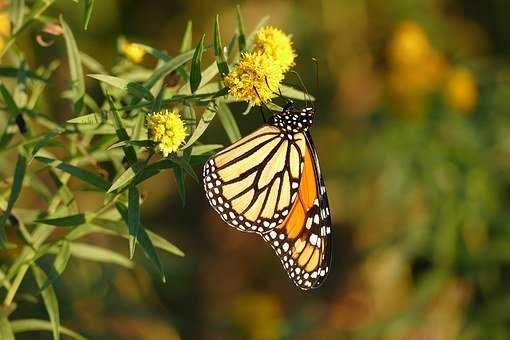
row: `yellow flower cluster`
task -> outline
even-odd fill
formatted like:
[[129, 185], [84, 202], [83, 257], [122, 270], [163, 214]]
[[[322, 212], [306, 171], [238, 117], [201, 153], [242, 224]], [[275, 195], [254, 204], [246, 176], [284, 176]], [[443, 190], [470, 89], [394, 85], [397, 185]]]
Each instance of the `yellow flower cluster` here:
[[158, 148], [165, 158], [169, 154], [178, 150], [178, 149], [184, 141], [187, 134], [183, 121], [178, 114], [168, 110], [165, 110], [160, 112], [147, 115], [146, 120], [146, 126], [148, 130], [148, 135], [149, 139], [157, 143]]
[[263, 28], [257, 32], [253, 50], [255, 52], [259, 52], [270, 57], [281, 69], [283, 73], [287, 72], [291, 67], [295, 65], [294, 61], [296, 56], [295, 52], [292, 46], [292, 42], [289, 36], [284, 33], [279, 29], [268, 26]]
[[123, 41], [121, 45], [121, 49], [124, 54], [130, 61], [134, 63], [141, 63], [146, 53], [146, 51], [139, 45], [135, 43], [131, 43], [127, 41]]
[[261, 101], [265, 102], [271, 99], [273, 95], [273, 91], [276, 91], [280, 83], [283, 79], [283, 73], [278, 65], [265, 55], [259, 52], [243, 54], [238, 63], [225, 78], [225, 82], [229, 89], [229, 94], [240, 100], [246, 100], [255, 105], [259, 105]]
[[478, 92], [475, 80], [472, 74], [467, 68], [457, 67], [450, 71], [447, 77], [444, 92], [445, 101], [453, 108], [462, 111], [469, 112], [474, 109], [478, 100]]
[[233, 68], [225, 78], [225, 83], [229, 89], [229, 94], [238, 100], [244, 100], [256, 105], [269, 101], [283, 79], [285, 73], [293, 66], [296, 55], [293, 48], [291, 38], [278, 29], [268, 26], [261, 29], [256, 33], [256, 38], [252, 52], [242, 54], [239, 61]]
[[10, 18], [7, 12], [0, 12], [0, 52], [5, 47], [5, 43], [8, 38], [11, 34], [11, 27]]

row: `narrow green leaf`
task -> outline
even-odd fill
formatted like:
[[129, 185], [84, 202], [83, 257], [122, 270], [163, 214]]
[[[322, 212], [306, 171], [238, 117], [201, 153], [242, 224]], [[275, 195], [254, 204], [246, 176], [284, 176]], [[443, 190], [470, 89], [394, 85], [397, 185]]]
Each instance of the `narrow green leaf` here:
[[[56, 340], [60, 339], [60, 319], [58, 302], [57, 297], [54, 290], [51, 285], [44, 290], [42, 290], [41, 294], [50, 320], [52, 325], [53, 338]], [[43, 286], [48, 279], [44, 271], [35, 264], [32, 264], [31, 267], [35, 277], [39, 290]]]
[[110, 85], [119, 89], [127, 91], [127, 87], [129, 83], [129, 81], [125, 79], [109, 75], [101, 74], [89, 74], [86, 76], [93, 78]]
[[111, 150], [119, 147], [123, 147], [127, 145], [150, 148], [154, 147], [156, 143], [154, 141], [150, 140], [131, 140], [127, 141], [120, 141], [113, 144], [107, 148], [107, 150]]
[[186, 197], [185, 184], [185, 174], [182, 168], [180, 167], [176, 167], [178, 168], [174, 168], [174, 172], [177, 184], [178, 193], [182, 201], [183, 207], [185, 206]]
[[184, 172], [190, 176], [198, 183], [199, 181], [198, 177], [195, 172], [191, 166], [189, 162], [189, 159], [184, 158], [186, 157], [183, 157], [179, 158], [175, 158], [173, 159]]
[[93, 113], [73, 118], [67, 121], [67, 123], [72, 124], [76, 124], [93, 125], [102, 124], [108, 122], [108, 116], [106, 112], [103, 112], [99, 113]]
[[135, 97], [140, 98], [142, 98], [150, 101], [154, 100], [154, 96], [152, 94], [147, 88], [136, 82], [129, 82], [127, 85], [127, 89], [128, 93], [129, 93]]
[[36, 155], [38, 151], [48, 145], [52, 139], [60, 135], [63, 132], [57, 131], [51, 131], [47, 133], [46, 133], [40, 141], [35, 144], [33, 148], [31, 153], [32, 155]]
[[87, 30], [91, 17], [94, 5], [95, 0], [85, 0], [84, 3], [85, 7], [84, 11], [85, 13], [83, 26], [85, 30]]
[[25, 7], [25, 0], [13, 0], [12, 11], [11, 10], [12, 20], [12, 29], [13, 31], [17, 31], [21, 26], [23, 22], [24, 11]]
[[[22, 319], [20, 320], [12, 320], [11, 323], [12, 330], [14, 333], [18, 333], [36, 331], [52, 331], [52, 324], [46, 320], [32, 319]], [[60, 329], [60, 333], [68, 336], [77, 340], [86, 340], [86, 338], [75, 332], [65, 327], [61, 326]], [[5, 339], [2, 336], [1, 339]]]
[[5, 340], [15, 340], [15, 339], [12, 327], [12, 322], [9, 321], [5, 315], [0, 315], [0, 339]]
[[44, 283], [40, 289], [41, 291], [45, 290], [48, 286], [53, 284], [61, 275], [65, 269], [71, 256], [69, 241], [64, 240], [61, 245], [59, 252], [58, 252], [54, 262], [53, 267], [49, 273], [48, 280]]
[[191, 49], [192, 43], [192, 22], [190, 19], [187, 23], [184, 35], [183, 36], [182, 42], [181, 45], [180, 52], [183, 53]]
[[185, 149], [192, 145], [192, 144], [200, 138], [207, 128], [210, 123], [213, 119], [216, 113], [217, 112], [207, 109], [206, 109], [203, 114], [198, 124], [193, 133], [186, 143], [181, 149]]
[[122, 173], [113, 183], [111, 187], [108, 189], [108, 193], [110, 193], [116, 190], [125, 186], [126, 185], [135, 177], [136, 173], [133, 167], [130, 167]]
[[[20, 68], [2, 66], [1, 68], [0, 66], [0, 76], [4, 77], [17, 78], [20, 71]], [[45, 78], [30, 70], [25, 70], [25, 76], [33, 80], [37, 80], [46, 83], [50, 80], [46, 78]]]
[[39, 161], [68, 173], [77, 178], [83, 181], [96, 187], [101, 190], [106, 192], [110, 187], [112, 185], [101, 177], [87, 170], [82, 169], [61, 161], [40, 156], [36, 156], [35, 159]]
[[87, 220], [86, 215], [82, 213], [78, 214], [77, 214], [61, 217], [50, 218], [38, 219], [33, 222], [37, 223], [56, 226], [63, 227], [73, 227], [78, 226], [83, 224], [88, 221]]
[[130, 259], [132, 259], [134, 255], [136, 243], [138, 239], [138, 235], [140, 230], [140, 199], [138, 190], [135, 185], [130, 185], [128, 192], [128, 228], [130, 236], [129, 241], [130, 255]]
[[73, 242], [71, 245], [71, 250], [72, 256], [83, 259], [91, 261], [107, 263], [115, 264], [123, 266], [123, 267], [132, 268], [134, 264], [129, 259], [122, 255], [107, 249], [92, 245], [84, 243], [77, 242]]
[[14, 174], [11, 190], [8, 201], [7, 206], [3, 214], [0, 218], [0, 248], [4, 248], [7, 241], [5, 231], [5, 224], [11, 214], [12, 209], [20, 194], [26, 170], [26, 157], [20, 154], [18, 158]]
[[203, 145], [193, 146], [191, 154], [192, 156], [201, 155], [223, 148], [223, 145], [219, 144], [206, 144], [208, 145]]
[[237, 5], [236, 8], [237, 20], [239, 37], [238, 35], [238, 42], [239, 50], [242, 54], [246, 49], [246, 38], [245, 34], [244, 21], [242, 17], [240, 5]]
[[172, 58], [168, 55], [166, 51], [158, 49], [155, 48], [145, 44], [137, 43], [137, 45], [144, 49], [148, 54], [154, 57], [159, 60], [166, 62], [169, 62]]
[[150, 78], [143, 84], [147, 89], [151, 89], [157, 82], [172, 72], [176, 70], [181, 66], [187, 62], [192, 58], [194, 54], [194, 50], [185, 52], [177, 56], [169, 61], [165, 63], [154, 71]]
[[7, 89], [4, 85], [0, 83], [0, 93], [1, 93], [8, 112], [10, 113], [11, 117], [15, 116], [19, 113], [19, 109], [16, 104], [13, 98]]
[[314, 97], [307, 93], [289, 86], [283, 85], [283, 84], [279, 86], [282, 95], [289, 98], [298, 100], [307, 101], [307, 100], [314, 101], [315, 99]]
[[205, 34], [204, 34], [198, 44], [195, 50], [193, 57], [191, 66], [190, 81], [190, 89], [193, 94], [198, 88], [200, 84], [201, 80], [201, 62], [203, 53]]
[[83, 100], [85, 93], [85, 83], [80, 54], [72, 31], [65, 21], [61, 15], [60, 17], [60, 23], [63, 29], [66, 46], [69, 62], [70, 75], [72, 83], [73, 93], [74, 106], [75, 110], [78, 114], [81, 112], [83, 105]]
[[215, 20], [214, 31], [214, 48], [216, 59], [217, 67], [221, 77], [223, 78], [225, 76], [229, 73], [228, 65], [227, 64], [225, 54], [224, 55], [221, 39], [219, 23], [219, 15], [217, 15]]
[[221, 100], [218, 100], [218, 114], [221, 122], [229, 138], [232, 143], [240, 139], [241, 135], [238, 126], [228, 105], [228, 104]]
[[[166, 280], [162, 264], [154, 246], [148, 233], [144, 227], [140, 226], [138, 241], [140, 245], [144, 251], [149, 260], [156, 268], [159, 272], [164, 283]], [[129, 219], [128, 215], [128, 211], [126, 207], [120, 203], [116, 204], [117, 209], [121, 215], [125, 223], [128, 224]]]
[[[110, 108], [113, 112], [114, 119], [117, 137], [118, 137], [120, 141], [126, 141], [130, 139], [123, 125], [122, 119], [119, 114], [114, 105], [113, 100], [111, 96], [107, 94], [107, 97], [109, 102]], [[124, 153], [129, 163], [133, 165], [137, 163], [137, 156], [133, 146], [127, 145], [123, 147]]]

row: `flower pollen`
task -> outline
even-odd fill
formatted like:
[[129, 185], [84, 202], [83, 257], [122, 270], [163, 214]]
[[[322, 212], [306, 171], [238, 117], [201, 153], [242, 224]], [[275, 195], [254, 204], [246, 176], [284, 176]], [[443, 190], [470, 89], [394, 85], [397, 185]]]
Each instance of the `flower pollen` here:
[[229, 94], [238, 100], [246, 100], [253, 104], [258, 105], [262, 102], [267, 102], [273, 97], [273, 91], [277, 91], [280, 83], [283, 79], [283, 73], [281, 68], [272, 58], [265, 54], [258, 52], [244, 53], [236, 65], [225, 78], [225, 83], [229, 89]]
[[148, 130], [148, 135], [149, 139], [157, 143], [158, 143], [158, 148], [165, 158], [169, 154], [178, 150], [178, 149], [184, 141], [187, 134], [183, 121], [178, 114], [168, 110], [166, 110], [159, 112], [150, 114], [146, 116], [146, 126]]
[[256, 52], [260, 52], [271, 57], [281, 68], [283, 73], [287, 72], [291, 67], [295, 65], [294, 61], [296, 56], [290, 37], [280, 30], [270, 26], [266, 26], [257, 31], [253, 51]]

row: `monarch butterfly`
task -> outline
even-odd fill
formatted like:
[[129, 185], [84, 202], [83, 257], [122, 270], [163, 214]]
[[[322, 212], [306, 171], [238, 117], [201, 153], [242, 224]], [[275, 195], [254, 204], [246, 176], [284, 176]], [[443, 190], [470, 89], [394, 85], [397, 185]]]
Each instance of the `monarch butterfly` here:
[[309, 129], [313, 122], [315, 110], [311, 108], [297, 110], [288, 105], [281, 112], [273, 114], [265, 125], [209, 158], [203, 169], [204, 186], [209, 203], [227, 224], [239, 231], [257, 233], [274, 249], [291, 280], [301, 289], [307, 290], [319, 287], [327, 277], [331, 260], [331, 222], [328, 199], [316, 151]]

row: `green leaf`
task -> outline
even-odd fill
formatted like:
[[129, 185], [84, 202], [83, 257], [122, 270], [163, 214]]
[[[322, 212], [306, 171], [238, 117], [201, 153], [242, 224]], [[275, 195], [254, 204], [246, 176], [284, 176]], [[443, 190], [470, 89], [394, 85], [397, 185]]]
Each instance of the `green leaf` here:
[[184, 35], [182, 41], [180, 51], [182, 53], [191, 49], [192, 41], [192, 22], [190, 19], [187, 23]]
[[182, 201], [183, 205], [184, 208], [185, 204], [186, 197], [185, 184], [185, 175], [183, 169], [180, 167], [174, 168], [174, 172], [177, 184], [178, 193]]
[[9, 322], [9, 321], [5, 315], [0, 315], [0, 339], [5, 340], [15, 340], [15, 339], [12, 327], [12, 322]]
[[15, 117], [19, 112], [19, 109], [16, 104], [13, 98], [7, 89], [4, 85], [0, 83], [0, 93], [1, 93], [8, 112], [10, 113], [11, 117]]
[[228, 65], [227, 64], [225, 55], [223, 52], [223, 47], [222, 45], [219, 24], [219, 15], [217, 15], [215, 20], [214, 31], [214, 48], [216, 59], [217, 67], [221, 77], [223, 78], [225, 76], [229, 73]]
[[[50, 320], [52, 325], [53, 338], [56, 340], [60, 339], [60, 322], [59, 309], [57, 297], [54, 290], [51, 285], [45, 289], [41, 291], [41, 294]], [[35, 264], [32, 264], [31, 267], [35, 277], [39, 289], [43, 288], [42, 287], [48, 279], [44, 271]]]
[[201, 62], [203, 53], [205, 34], [204, 34], [198, 44], [195, 50], [192, 61], [191, 65], [190, 82], [190, 89], [193, 94], [198, 88], [200, 84], [201, 80]]
[[123, 147], [127, 145], [131, 145], [141, 147], [151, 148], [155, 146], [156, 144], [154, 141], [150, 140], [131, 140], [127, 141], [120, 141], [113, 144], [107, 148], [107, 150], [111, 150], [119, 147]]
[[[143, 226], [140, 226], [138, 241], [140, 245], [144, 251], [149, 260], [156, 268], [159, 272], [161, 276], [163, 282], [166, 282], [164, 271], [160, 260], [150, 236]], [[125, 223], [128, 224], [129, 218], [128, 213], [128, 209], [124, 205], [120, 203], [116, 203], [117, 209], [121, 215]], [[171, 246], [176, 247], [172, 245], [168, 242]], [[163, 239], [163, 241], [167, 241]]]
[[81, 225], [87, 222], [88, 220], [87, 216], [83, 213], [77, 214], [61, 217], [50, 218], [38, 219], [33, 222], [37, 223], [56, 226], [61, 227], [72, 227]]
[[85, 83], [80, 54], [72, 31], [69, 27], [61, 15], [60, 17], [60, 23], [63, 29], [69, 63], [70, 74], [73, 90], [74, 109], [77, 113], [81, 112], [83, 105], [83, 100], [85, 93]]
[[99, 113], [93, 113], [73, 118], [67, 121], [67, 123], [72, 124], [78, 124], [93, 125], [102, 124], [108, 122], [108, 116], [106, 112], [103, 112]]
[[85, 30], [87, 30], [91, 17], [94, 5], [95, 0], [85, 0], [84, 3], [85, 7], [84, 11], [85, 11], [84, 21], [83, 26]]
[[86, 76], [93, 78], [110, 85], [119, 89], [127, 91], [127, 87], [129, 83], [129, 81], [125, 79], [109, 75], [101, 74], [89, 74]]
[[198, 124], [193, 133], [186, 143], [181, 149], [185, 149], [192, 145], [192, 144], [200, 138], [207, 128], [210, 123], [213, 119], [216, 113], [217, 112], [206, 109], [202, 115], [201, 119], [200, 119]]
[[116, 179], [112, 185], [108, 190], [108, 194], [116, 190], [125, 186], [126, 185], [135, 177], [136, 173], [133, 167], [131, 166], [126, 170]]
[[96, 187], [101, 190], [106, 192], [111, 185], [108, 181], [105, 180], [101, 177], [87, 170], [82, 169], [61, 161], [40, 156], [36, 156], [35, 159], [46, 164], [63, 171], [87, 183]]
[[[11, 323], [12, 330], [14, 333], [18, 333], [34, 331], [52, 331], [52, 324], [46, 320], [32, 319], [22, 319], [20, 320], [12, 320]], [[62, 334], [78, 340], [86, 340], [86, 338], [71, 330], [65, 327], [60, 326], [60, 333]], [[1, 339], [5, 339], [2, 336]]]
[[208, 145], [203, 145], [193, 146], [191, 154], [192, 156], [201, 155], [208, 153], [212, 151], [217, 150], [223, 148], [223, 145], [219, 144], [206, 144]]
[[[114, 105], [113, 100], [111, 96], [107, 94], [107, 97], [109, 102], [110, 108], [113, 112], [114, 119], [117, 137], [118, 137], [120, 141], [126, 141], [130, 140], [130, 139], [123, 125], [122, 119], [119, 114]], [[127, 145], [123, 147], [124, 153], [129, 163], [133, 165], [137, 163], [137, 156], [133, 146]]]
[[101, 74], [89, 74], [87, 76], [98, 80], [105, 83], [122, 90], [126, 91], [135, 97], [142, 99], [146, 99], [150, 101], [154, 99], [154, 97], [148, 89], [142, 85], [136, 82], [128, 81], [128, 80], [113, 76]]
[[60, 135], [61, 135], [62, 132], [58, 131], [51, 131], [47, 133], [46, 133], [40, 141], [35, 144], [33, 148], [31, 153], [33, 156], [37, 154], [37, 152], [48, 144], [49, 144], [52, 139]]
[[20, 154], [17, 161], [12, 184], [11, 190], [8, 201], [7, 206], [3, 214], [0, 218], [0, 248], [4, 248], [7, 241], [5, 231], [5, 224], [11, 214], [12, 209], [20, 194], [26, 170], [26, 157]]
[[133, 258], [140, 228], [140, 199], [138, 190], [136, 185], [130, 185], [128, 192], [128, 228], [130, 236], [129, 238], [130, 258], [131, 259]]
[[147, 89], [151, 89], [157, 82], [172, 72], [176, 70], [181, 66], [187, 62], [192, 58], [194, 54], [194, 50], [185, 52], [177, 56], [169, 61], [165, 63], [154, 71], [150, 78], [143, 84]]
[[107, 263], [115, 264], [123, 266], [123, 267], [132, 268], [134, 264], [129, 259], [122, 255], [107, 249], [92, 245], [84, 243], [77, 242], [73, 242], [71, 245], [71, 250], [72, 256], [83, 259], [91, 261]]
[[65, 269], [71, 256], [69, 241], [64, 240], [61, 245], [60, 249], [56, 257], [54, 262], [53, 267], [49, 273], [48, 280], [44, 283], [40, 289], [41, 291], [45, 290], [48, 286], [53, 284], [61, 275]]
[[12, 30], [14, 31], [18, 30], [21, 26], [23, 22], [24, 11], [25, 7], [25, 0], [13, 0], [12, 3], [12, 9], [11, 13], [12, 19]]
[[[19, 68], [2, 66], [1, 68], [0, 66], [0, 76], [4, 77], [17, 78], [20, 71], [20, 69]], [[31, 79], [41, 81], [45, 83], [46, 83], [50, 80], [46, 78], [45, 78], [30, 70], [24, 70], [26, 76]]]
[[240, 5], [237, 5], [236, 8], [237, 19], [238, 29], [239, 34], [238, 39], [239, 50], [242, 54], [246, 49], [246, 39], [244, 25], [244, 21], [242, 17]]
[[232, 143], [240, 139], [241, 135], [238, 126], [228, 105], [228, 104], [221, 100], [218, 100], [218, 114], [221, 122], [229, 138]]
[[129, 93], [135, 97], [140, 98], [142, 98], [150, 101], [154, 100], [154, 97], [152, 93], [146, 88], [140, 84], [136, 82], [129, 82], [127, 85], [127, 89], [128, 93]]
[[315, 99], [314, 97], [307, 93], [289, 86], [284, 85], [280, 85], [279, 88], [283, 96], [294, 99], [305, 101], [309, 100], [314, 101]]

